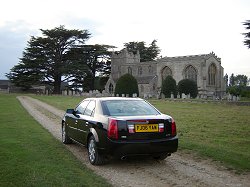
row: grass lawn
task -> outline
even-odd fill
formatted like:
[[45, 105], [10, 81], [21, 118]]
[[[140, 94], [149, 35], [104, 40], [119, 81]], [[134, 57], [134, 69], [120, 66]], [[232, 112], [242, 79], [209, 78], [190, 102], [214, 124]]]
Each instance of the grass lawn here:
[[0, 186], [9, 186], [7, 187], [16, 186], [110, 186], [104, 179], [96, 175], [77, 160], [65, 147], [62, 143], [57, 140], [46, 130], [32, 118], [20, 104], [15, 95], [0, 94], [0, 122], [1, 120], [0, 129], [0, 158], [1, 162], [0, 167]]
[[[250, 106], [241, 106], [222, 104], [208, 103], [175, 102], [160, 100], [150, 100], [150, 102], [158, 108], [162, 112], [171, 115], [176, 121], [179, 138], [179, 148], [182, 150], [189, 150], [199, 154], [199, 155], [209, 157], [217, 161], [219, 161], [229, 168], [241, 171], [250, 171]], [[34, 96], [37, 98], [59, 108], [64, 110], [67, 108], [73, 108], [84, 98], [78, 97], [48, 96]]]
[[177, 126], [179, 138], [179, 148], [184, 149], [192, 150], [202, 155], [207, 156], [215, 160], [220, 161], [230, 168], [239, 170], [250, 171], [250, 106], [240, 106], [223, 104], [209, 103], [200, 103], [178, 102], [165, 101], [151, 100], [150, 102], [156, 106], [161, 112], [171, 115], [175, 119]]

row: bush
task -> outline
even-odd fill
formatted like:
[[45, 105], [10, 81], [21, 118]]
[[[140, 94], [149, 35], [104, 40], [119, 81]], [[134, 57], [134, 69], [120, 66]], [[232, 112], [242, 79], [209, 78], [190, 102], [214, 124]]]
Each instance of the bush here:
[[137, 81], [131, 74], [126, 74], [122, 76], [118, 79], [118, 80], [116, 84], [115, 91], [115, 95], [118, 94], [119, 94], [120, 97], [123, 94], [129, 94], [130, 98], [135, 92], [138, 96], [139, 94], [139, 93]]
[[196, 82], [192, 81], [194, 80], [186, 79], [182, 79], [184, 80], [179, 81], [178, 86], [178, 90], [180, 94], [183, 93], [187, 95], [187, 94], [191, 94], [189, 95], [193, 98], [197, 97], [198, 92], [198, 88]]
[[250, 88], [246, 86], [240, 85], [233, 85], [235, 86], [230, 86], [227, 88], [227, 92], [233, 95], [237, 96], [246, 97], [250, 97]]
[[171, 97], [171, 93], [173, 93], [176, 98], [177, 94], [177, 88], [175, 78], [174, 80], [172, 76], [167, 76], [164, 80], [162, 84], [162, 88], [161, 92], [165, 95], [165, 97], [169, 98]]
[[243, 90], [241, 94], [242, 97], [245, 97], [250, 98], [250, 91], [248, 90]]

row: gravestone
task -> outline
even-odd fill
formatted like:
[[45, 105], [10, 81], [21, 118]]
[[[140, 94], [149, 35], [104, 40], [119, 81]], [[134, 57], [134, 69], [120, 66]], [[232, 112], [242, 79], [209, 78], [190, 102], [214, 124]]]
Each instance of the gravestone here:
[[178, 92], [177, 97], [177, 99], [180, 99], [180, 94]]
[[237, 101], [240, 101], [240, 97], [238, 95], [236, 98]]
[[175, 94], [171, 93], [171, 99], [174, 99], [174, 95]]
[[236, 98], [237, 100], [236, 96], [233, 96], [233, 100], [234, 102], [237, 101]]
[[165, 99], [165, 96], [162, 92], [161, 97], [163, 99]]
[[137, 93], [134, 93], [133, 96], [135, 99], [137, 97]]

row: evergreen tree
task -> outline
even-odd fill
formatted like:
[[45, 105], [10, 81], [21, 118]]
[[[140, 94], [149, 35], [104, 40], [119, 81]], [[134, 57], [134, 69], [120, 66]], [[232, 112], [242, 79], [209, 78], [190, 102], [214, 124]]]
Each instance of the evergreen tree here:
[[51, 85], [54, 87], [53, 93], [58, 94], [60, 93], [61, 82], [67, 81], [71, 80], [76, 77], [83, 77], [88, 68], [84, 62], [80, 61], [81, 57], [79, 57], [77, 51], [83, 47], [84, 43], [89, 37], [90, 35], [87, 30], [66, 30], [63, 25], [50, 30], [45, 30], [41, 29], [43, 37], [36, 37], [32, 36], [29, 42], [27, 47], [23, 53], [23, 57], [21, 58], [19, 63], [11, 69], [11, 72], [7, 76], [15, 85], [24, 87], [29, 88], [33, 84], [39, 84], [43, 83]]
[[85, 86], [87, 84], [89, 89], [84, 88], [87, 92], [88, 89], [90, 90], [92, 90], [96, 89], [95, 86], [96, 76], [97, 72], [100, 76], [107, 77], [110, 75], [111, 69], [111, 53], [109, 49], [114, 48], [114, 46], [104, 45], [94, 44], [96, 45], [84, 45], [83, 49], [81, 49], [82, 51], [83, 57], [84, 59], [83, 60], [87, 65], [89, 69], [88, 73], [87, 71], [87, 76], [84, 81]]
[[164, 80], [162, 84], [162, 92], [165, 96], [165, 97], [169, 98], [171, 97], [171, 93], [174, 94], [175, 98], [177, 94], [177, 88], [175, 78], [174, 80], [172, 76], [167, 76]]
[[133, 42], [125, 43], [124, 45], [128, 50], [130, 52], [134, 52], [132, 53], [136, 54], [138, 50], [140, 54], [140, 61], [142, 62], [151, 61], [155, 59], [156, 59], [160, 52], [160, 50], [158, 46], [156, 44], [157, 40], [153, 40], [149, 47], [146, 47], [146, 43], [144, 41], [138, 42]]
[[196, 98], [198, 94], [198, 88], [196, 82], [192, 81], [194, 80], [186, 79], [181, 80], [178, 84], [178, 90], [180, 94], [183, 93], [187, 95], [187, 94], [191, 94], [189, 95], [193, 98]]
[[229, 86], [234, 86], [235, 84], [235, 77], [233, 73], [232, 73], [229, 79]]
[[120, 97], [123, 94], [129, 94], [130, 98], [135, 92], [138, 96], [139, 94], [139, 92], [137, 80], [130, 74], [126, 74], [122, 76], [121, 76], [118, 80], [115, 87], [115, 95], [118, 94], [119, 94]]
[[250, 20], [247, 20], [243, 23], [244, 27], [245, 25], [248, 32], [242, 34], [245, 35], [244, 46], [245, 44], [248, 48], [249, 50], [250, 48]]

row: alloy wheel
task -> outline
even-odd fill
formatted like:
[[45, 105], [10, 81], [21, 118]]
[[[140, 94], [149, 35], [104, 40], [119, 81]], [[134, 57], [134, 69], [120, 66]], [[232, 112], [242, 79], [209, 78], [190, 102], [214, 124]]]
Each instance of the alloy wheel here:
[[65, 124], [63, 124], [62, 127], [62, 142], [65, 142], [66, 133], [65, 130]]
[[92, 139], [90, 139], [89, 146], [88, 147], [89, 159], [91, 163], [94, 163], [96, 158], [95, 142], [93, 139]]

